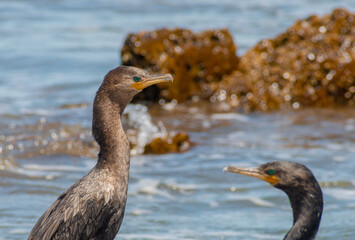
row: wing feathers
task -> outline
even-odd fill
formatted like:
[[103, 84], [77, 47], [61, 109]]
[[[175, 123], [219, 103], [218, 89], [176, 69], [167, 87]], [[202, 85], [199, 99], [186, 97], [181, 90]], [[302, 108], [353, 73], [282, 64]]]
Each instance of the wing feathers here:
[[[101, 234], [106, 230], [114, 232], [113, 237], [116, 235], [122, 220], [124, 211], [119, 207], [125, 207], [125, 198], [119, 197], [120, 193], [107, 183], [103, 184], [88, 184], [87, 179], [85, 184], [81, 184], [83, 180], [79, 180], [60, 196], [46, 212], [42, 216], [38, 221], [32, 231], [28, 239], [91, 239], [97, 236], [105, 236]], [[104, 182], [103, 180], [91, 179], [90, 183]], [[110, 224], [111, 228], [107, 229]], [[123, 198], [124, 202], [121, 202]]]

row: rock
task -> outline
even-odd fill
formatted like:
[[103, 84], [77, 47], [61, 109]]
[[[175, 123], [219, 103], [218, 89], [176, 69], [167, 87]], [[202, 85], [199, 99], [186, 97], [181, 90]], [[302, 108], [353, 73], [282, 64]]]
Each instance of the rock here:
[[190, 149], [191, 142], [189, 141], [189, 137], [187, 133], [183, 132], [178, 132], [180, 133], [176, 133], [170, 134], [164, 138], [160, 138], [160, 137], [153, 139], [150, 143], [145, 146], [145, 149], [144, 153], [147, 154], [161, 154], [168, 153], [181, 152], [185, 152]]
[[223, 79], [218, 89], [211, 99], [216, 100], [221, 93], [228, 96], [223, 99], [233, 106], [242, 108], [248, 111], [255, 110], [271, 110], [289, 107], [296, 109], [303, 106], [327, 107], [332, 106], [355, 106], [355, 15], [344, 9], [335, 9], [331, 14], [321, 17], [313, 16], [297, 22], [283, 33], [274, 39], [263, 40], [247, 52], [240, 58], [239, 69]]
[[236, 48], [229, 32], [225, 29], [207, 31], [197, 34], [185, 29], [162, 29], [150, 32], [141, 32], [137, 34], [129, 34], [121, 51], [123, 64], [141, 67], [157, 73], [172, 73], [174, 77], [174, 84], [154, 86], [145, 90], [140, 100], [176, 99], [181, 102], [190, 99], [208, 99], [212, 102], [228, 103], [232, 107], [241, 108], [247, 111], [260, 110], [265, 111], [286, 108], [297, 108], [311, 106], [321, 107], [338, 106], [355, 106], [355, 15], [344, 9], [335, 9], [331, 14], [320, 17], [313, 16], [297, 22], [283, 33], [273, 39], [265, 39], [248, 51], [239, 59], [235, 54]]
[[171, 73], [174, 77], [174, 83], [155, 85], [144, 90], [135, 100], [150, 100], [155, 101], [161, 98], [170, 99], [175, 99], [179, 101], [189, 100], [192, 96], [197, 96], [201, 99], [208, 99], [215, 91], [219, 81], [221, 81], [222, 77], [236, 69], [238, 62], [238, 58], [236, 55], [236, 47], [233, 41], [231, 34], [225, 29], [204, 31], [198, 34], [186, 29], [164, 29], [166, 28], [148, 32], [143, 32], [128, 35], [121, 51], [122, 61], [122, 65], [131, 65], [146, 69], [152, 72], [159, 73]]

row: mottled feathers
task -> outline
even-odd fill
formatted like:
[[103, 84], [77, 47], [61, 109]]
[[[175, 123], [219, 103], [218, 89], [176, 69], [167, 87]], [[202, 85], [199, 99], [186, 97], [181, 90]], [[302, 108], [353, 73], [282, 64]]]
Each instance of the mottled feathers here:
[[65, 191], [40, 218], [34, 227], [28, 239], [70, 239], [74, 240], [79, 239], [113, 239], [117, 233], [121, 224], [124, 215], [125, 197], [119, 197], [126, 194], [119, 194], [120, 191], [125, 191], [114, 186], [106, 179], [108, 170], [103, 169], [99, 170], [95, 168]]

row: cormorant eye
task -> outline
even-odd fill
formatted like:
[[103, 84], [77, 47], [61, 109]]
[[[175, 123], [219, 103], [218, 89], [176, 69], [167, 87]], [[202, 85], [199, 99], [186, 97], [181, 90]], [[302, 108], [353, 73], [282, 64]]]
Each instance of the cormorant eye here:
[[134, 76], [133, 79], [135, 82], [138, 82], [142, 79], [140, 77], [136, 76]]
[[269, 175], [272, 175], [276, 172], [272, 169], [269, 169], [268, 172]]

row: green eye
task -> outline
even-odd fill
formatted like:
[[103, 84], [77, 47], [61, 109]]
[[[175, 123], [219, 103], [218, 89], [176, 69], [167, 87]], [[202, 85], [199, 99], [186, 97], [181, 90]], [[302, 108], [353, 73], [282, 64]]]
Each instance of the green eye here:
[[140, 81], [140, 77], [136, 76], [134, 76], [133, 79], [135, 82], [139, 82]]
[[269, 171], [268, 169], [268, 174], [271, 175], [272, 175], [276, 172], [272, 169], [270, 169]]

